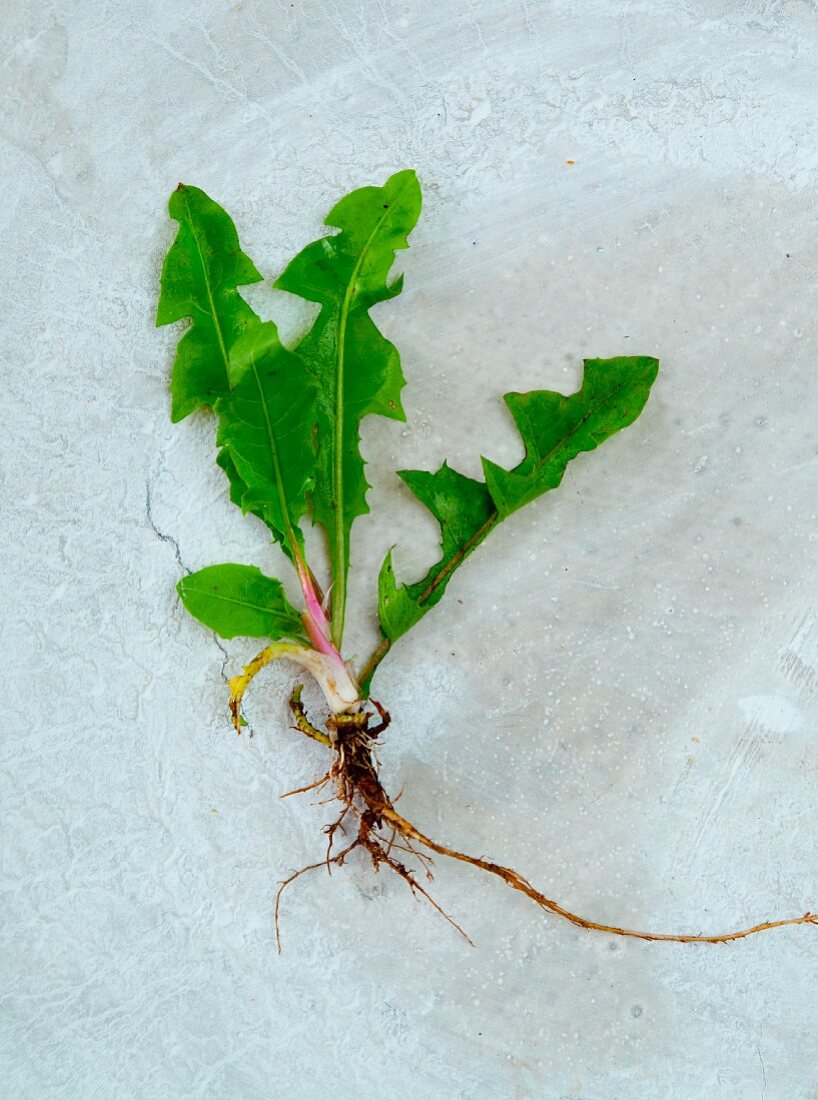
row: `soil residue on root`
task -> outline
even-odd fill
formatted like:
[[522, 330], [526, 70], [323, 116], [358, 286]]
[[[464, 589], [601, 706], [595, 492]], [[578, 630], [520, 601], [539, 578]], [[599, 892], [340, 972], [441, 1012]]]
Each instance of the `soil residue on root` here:
[[[301, 701], [301, 684], [293, 692], [289, 704], [295, 720], [295, 729], [328, 748], [332, 755], [330, 767], [320, 779], [306, 787], [288, 792], [282, 798], [331, 786], [341, 811], [336, 819], [325, 828], [327, 843], [324, 859], [300, 869], [280, 883], [275, 905], [275, 925], [278, 948], [281, 952], [280, 907], [283, 891], [298, 878], [315, 869], [341, 867], [355, 848], [367, 851], [376, 872], [385, 866], [405, 882], [414, 895], [427, 901], [472, 947], [470, 937], [437, 902], [417, 877], [422, 872], [427, 883], [432, 881], [432, 853], [466, 863], [494, 876], [524, 894], [543, 910], [584, 929], [646, 941], [720, 944], [742, 939], [761, 932], [792, 925], [818, 924], [818, 914], [807, 912], [803, 916], [762, 922], [740, 930], [717, 935], [653, 933], [609, 925], [582, 917], [544, 895], [514, 869], [452, 849], [428, 837], [399, 813], [380, 782], [377, 756], [378, 738], [390, 725], [390, 716], [376, 700], [369, 700], [375, 712], [362, 709], [356, 713], [331, 715], [324, 731], [312, 724]], [[422, 871], [408, 867], [401, 856], [413, 857]], [[339, 832], [348, 842], [338, 847]]]

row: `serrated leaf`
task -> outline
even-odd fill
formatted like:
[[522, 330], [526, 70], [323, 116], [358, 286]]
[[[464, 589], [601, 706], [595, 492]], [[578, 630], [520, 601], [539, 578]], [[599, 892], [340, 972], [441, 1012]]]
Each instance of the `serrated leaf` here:
[[440, 600], [452, 574], [490, 529], [496, 512], [485, 484], [461, 474], [444, 463], [436, 472], [400, 471], [399, 475], [418, 499], [431, 511], [441, 528], [441, 559], [421, 580], [413, 584], [397, 586], [394, 577], [391, 551], [387, 554], [379, 579], [379, 615], [384, 634], [393, 642], [405, 633], [433, 606]]
[[534, 391], [526, 394], [510, 393], [504, 396], [526, 448], [525, 458], [510, 472], [484, 458], [483, 464], [487, 485], [500, 517], [504, 518], [520, 507], [560, 484], [569, 461], [582, 452], [593, 450], [611, 436], [634, 421], [643, 409], [658, 371], [658, 361], [650, 357], [621, 357], [612, 359], [585, 359], [582, 388], [569, 397], [552, 391]]
[[237, 287], [258, 282], [262, 277], [249, 257], [241, 250], [235, 226], [228, 214], [199, 188], [180, 184], [169, 200], [169, 213], [179, 224], [178, 233], [165, 258], [161, 278], [161, 291], [156, 320], [158, 326], [189, 318], [192, 324], [179, 342], [174, 362], [171, 383], [173, 422], [179, 421], [200, 405], [211, 406], [229, 391], [228, 362], [231, 345], [249, 326], [259, 323], [256, 314], [238, 294]]
[[309, 244], [287, 267], [274, 286], [322, 305], [318, 318], [297, 347], [318, 383], [318, 460], [313, 500], [315, 518], [328, 533], [333, 572], [333, 642], [339, 646], [343, 631], [349, 556], [349, 532], [354, 519], [368, 511], [366, 501], [367, 483], [358, 441], [361, 418], [372, 413], [403, 420], [400, 395], [404, 382], [397, 350], [378, 330], [368, 313], [373, 305], [398, 295], [403, 278], [386, 283], [397, 250], [408, 247], [406, 238], [418, 219], [422, 198], [414, 171], [406, 170], [391, 176], [383, 187], [365, 187], [352, 192], [335, 205], [324, 222], [341, 232]]
[[215, 405], [219, 420], [217, 443], [222, 449], [218, 461], [231, 483], [231, 500], [262, 518], [291, 557], [302, 541], [298, 524], [307, 509], [307, 494], [313, 484], [315, 469], [315, 452], [313, 442], [315, 386], [300, 356], [283, 347], [273, 322], [268, 322], [254, 327], [237, 340], [231, 349], [229, 367], [232, 390]]
[[484, 458], [485, 483], [468, 478], [444, 465], [435, 474], [403, 470], [400, 475], [420, 501], [428, 507], [441, 526], [442, 557], [421, 581], [408, 585], [396, 585], [390, 551], [383, 564], [379, 579], [379, 610], [382, 633], [389, 644], [405, 633], [439, 600], [454, 571], [500, 521], [525, 504], [560, 484], [569, 461], [584, 451], [591, 450], [636, 419], [642, 411], [658, 371], [658, 360], [648, 357], [622, 357], [606, 360], [585, 360], [582, 388], [569, 397], [552, 391], [535, 391], [525, 394], [508, 393], [505, 398], [527, 450], [524, 459], [510, 472]]
[[300, 617], [288, 601], [280, 581], [264, 575], [257, 567], [230, 563], [211, 566], [188, 575], [179, 582], [177, 589], [184, 607], [195, 618], [223, 638], [248, 637], [277, 639], [285, 638], [300, 642], [308, 642]]

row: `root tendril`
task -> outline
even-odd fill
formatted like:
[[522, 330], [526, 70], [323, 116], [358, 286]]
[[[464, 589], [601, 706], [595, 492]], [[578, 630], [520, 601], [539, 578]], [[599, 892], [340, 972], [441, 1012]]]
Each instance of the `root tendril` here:
[[[306, 716], [299, 685], [292, 694], [290, 704], [299, 732], [331, 748], [334, 756], [327, 774], [311, 785], [291, 791], [281, 797], [307, 792], [334, 782], [335, 799], [343, 808], [335, 822], [325, 827], [327, 847], [324, 859], [299, 870], [280, 883], [275, 902], [275, 925], [277, 946], [280, 954], [280, 901], [284, 889], [305, 873], [324, 867], [331, 876], [333, 866], [342, 867], [347, 856], [358, 847], [366, 851], [376, 872], [384, 865], [403, 880], [416, 898], [426, 900], [470, 945], [475, 946], [463, 928], [445, 911], [418, 880], [416, 873], [393, 855], [394, 850], [404, 852], [418, 860], [429, 881], [433, 881], [431, 853], [465, 863], [501, 879], [513, 889], [521, 892], [546, 912], [559, 917], [580, 928], [648, 942], [702, 943], [721, 944], [733, 942], [767, 930], [805, 924], [818, 925], [818, 913], [806, 912], [802, 916], [761, 922], [740, 930], [716, 935], [696, 934], [652, 933], [606, 924], [583, 917], [544, 895], [517, 871], [482, 857], [475, 857], [446, 846], [425, 835], [394, 809], [399, 797], [390, 800], [379, 779], [379, 762], [374, 753], [376, 738], [388, 728], [391, 716], [376, 700], [370, 700], [380, 720], [370, 728], [368, 724], [373, 715], [363, 710], [347, 715], [333, 715], [326, 721], [327, 733], [316, 728]], [[358, 820], [357, 836], [345, 847], [333, 855], [336, 832], [347, 833], [342, 823], [351, 811]]]

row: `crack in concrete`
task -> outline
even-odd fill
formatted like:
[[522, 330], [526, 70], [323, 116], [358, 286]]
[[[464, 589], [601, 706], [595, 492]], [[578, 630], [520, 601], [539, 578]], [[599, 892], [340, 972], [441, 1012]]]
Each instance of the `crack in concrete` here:
[[[183, 561], [178, 540], [170, 534], [161, 530], [157, 525], [153, 517], [152, 485], [149, 479], [146, 479], [146, 490], [145, 507], [148, 523], [155, 535], [163, 542], [173, 547], [176, 563], [184, 573], [189, 576], [194, 571]], [[229, 685], [229, 678], [226, 671], [229, 660], [229, 655], [216, 631], [210, 631], [213, 639], [223, 658], [221, 664], [220, 673], [224, 683]]]
[[153, 517], [152, 488], [150, 481], [146, 479], [146, 513], [149, 525], [157, 537], [162, 541], [172, 546], [174, 550], [176, 562], [183, 571], [189, 576], [193, 571], [183, 562], [178, 541], [171, 535], [160, 530], [156, 524]]

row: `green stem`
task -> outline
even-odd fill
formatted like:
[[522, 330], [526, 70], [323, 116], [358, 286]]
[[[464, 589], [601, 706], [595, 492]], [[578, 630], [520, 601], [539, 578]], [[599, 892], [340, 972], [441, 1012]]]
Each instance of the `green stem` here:
[[368, 699], [370, 685], [375, 672], [378, 666], [388, 652], [392, 645], [391, 641], [387, 637], [383, 637], [380, 643], [367, 662], [361, 672], [359, 679], [362, 696]]
[[344, 415], [345, 406], [344, 395], [345, 343], [349, 313], [363, 261], [372, 241], [382, 222], [382, 218], [370, 235], [355, 264], [340, 306], [338, 324], [338, 339], [336, 364], [335, 429], [333, 467], [334, 525], [332, 563], [333, 580], [331, 629], [333, 645], [340, 651], [343, 639], [348, 561], [348, 532], [346, 524], [343, 467]]
[[357, 287], [358, 277], [373, 241], [388, 218], [394, 198], [385, 208], [372, 230], [357, 259], [340, 304], [336, 358], [335, 425], [333, 484], [334, 506], [334, 526], [332, 552], [333, 589], [332, 594], [332, 643], [340, 651], [343, 637], [347, 589], [348, 549], [349, 532], [346, 522], [343, 470], [344, 380], [346, 332], [349, 315]]
[[345, 335], [352, 292], [359, 272], [360, 257], [341, 303], [339, 315], [335, 404], [335, 430], [333, 464], [334, 529], [332, 543], [332, 600], [331, 631], [333, 645], [340, 651], [343, 637], [346, 597], [347, 553], [347, 533], [345, 529], [345, 521], [343, 471], [343, 435]]

